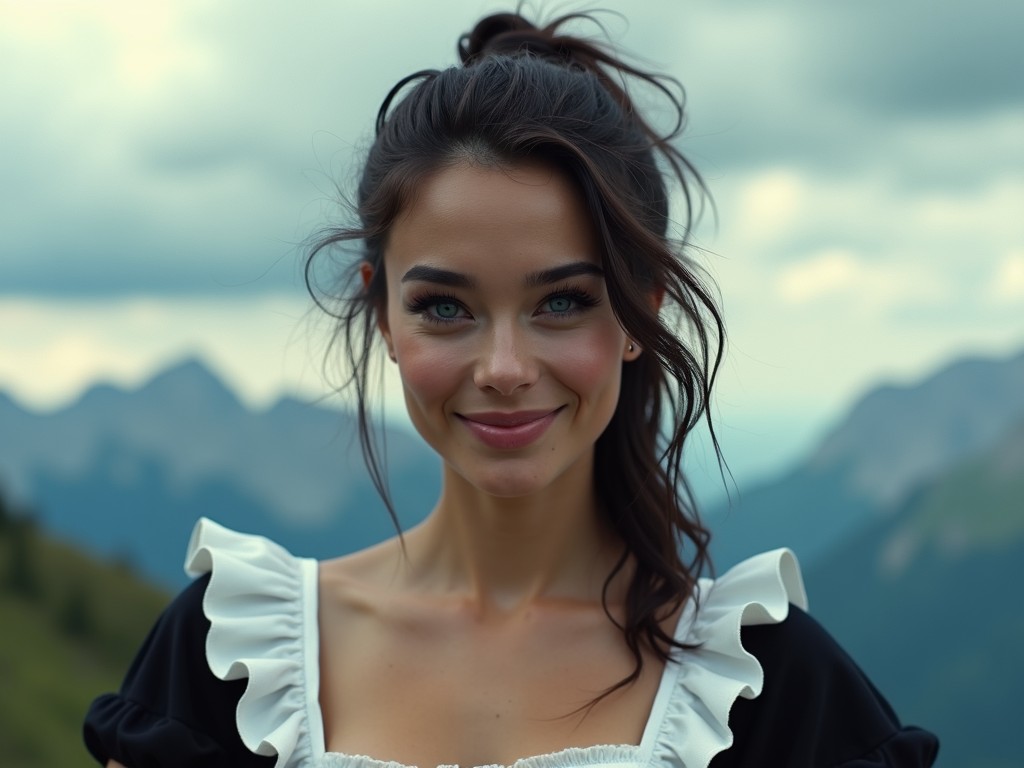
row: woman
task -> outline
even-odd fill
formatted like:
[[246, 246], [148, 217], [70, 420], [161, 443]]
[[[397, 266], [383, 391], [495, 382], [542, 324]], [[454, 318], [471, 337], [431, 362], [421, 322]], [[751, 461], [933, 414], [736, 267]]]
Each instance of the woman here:
[[[937, 747], [933, 736], [901, 725], [883, 699], [823, 630], [804, 613], [805, 599], [796, 562], [785, 549], [749, 559], [716, 580], [697, 578], [708, 569], [708, 532], [698, 521], [679, 466], [685, 437], [707, 411], [723, 333], [721, 319], [694, 266], [670, 240], [666, 175], [681, 184], [688, 210], [702, 183], [670, 140], [681, 127], [682, 106], [662, 80], [631, 69], [596, 45], [560, 33], [564, 18], [540, 30], [516, 14], [487, 17], [459, 44], [463, 67], [406, 77], [384, 101], [358, 193], [359, 227], [328, 232], [312, 252], [356, 242], [352, 289], [336, 314], [357, 397], [368, 466], [391, 511], [366, 415], [367, 367], [378, 338], [398, 367], [412, 423], [443, 460], [443, 491], [422, 525], [368, 550], [322, 563], [294, 557], [271, 542], [200, 521], [189, 548], [187, 567], [199, 579], [168, 608], [135, 661], [120, 694], [98, 698], [85, 725], [93, 756], [109, 765], [254, 765], [389, 768], [444, 765], [573, 768], [579, 766], [930, 765]], [[679, 110], [680, 122], [671, 136], [659, 136], [637, 112], [619, 78], [627, 74], [660, 88]]]

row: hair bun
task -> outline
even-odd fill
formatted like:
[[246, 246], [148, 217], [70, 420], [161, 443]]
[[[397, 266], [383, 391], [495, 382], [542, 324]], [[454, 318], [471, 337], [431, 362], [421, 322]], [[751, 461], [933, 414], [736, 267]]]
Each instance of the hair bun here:
[[658, 145], [679, 134], [685, 122], [684, 107], [685, 96], [681, 85], [672, 77], [648, 73], [624, 61], [614, 48], [597, 40], [562, 33], [560, 29], [569, 22], [584, 21], [594, 23], [607, 37], [607, 31], [592, 13], [574, 12], [558, 17], [540, 28], [517, 13], [499, 13], [482, 18], [470, 32], [462, 35], [458, 42], [458, 53], [465, 68], [471, 66], [491, 55], [510, 55], [530, 53], [568, 67], [591, 73], [627, 114], [636, 115], [636, 108], [626, 88], [627, 78], [645, 82], [666, 96], [676, 116], [675, 127], [661, 135], [641, 118], [636, 117], [640, 129]]
[[458, 43], [458, 53], [464, 66], [471, 66], [489, 53], [513, 53], [527, 51], [546, 57], [568, 62], [574, 58], [570, 48], [560, 44], [559, 39], [552, 34], [552, 28], [540, 29], [517, 13], [499, 13], [484, 18], [478, 22], [472, 31], [461, 36]]

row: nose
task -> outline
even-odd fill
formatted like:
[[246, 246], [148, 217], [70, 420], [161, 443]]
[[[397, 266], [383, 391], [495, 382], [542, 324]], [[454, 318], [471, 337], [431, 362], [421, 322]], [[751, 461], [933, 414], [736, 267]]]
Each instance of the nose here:
[[539, 366], [529, 341], [527, 332], [518, 328], [515, 322], [511, 321], [493, 325], [489, 332], [483, 335], [474, 372], [474, 382], [481, 389], [504, 395], [510, 395], [535, 383], [539, 373]]

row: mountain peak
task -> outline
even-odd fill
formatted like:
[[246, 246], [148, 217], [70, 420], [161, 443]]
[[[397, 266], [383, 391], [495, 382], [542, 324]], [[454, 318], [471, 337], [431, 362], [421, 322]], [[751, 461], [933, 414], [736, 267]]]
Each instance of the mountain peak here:
[[156, 373], [142, 387], [137, 390], [137, 394], [147, 398], [171, 398], [175, 400], [185, 397], [195, 402], [203, 402], [218, 406], [239, 407], [239, 400], [232, 390], [203, 361], [196, 357], [188, 357]]
[[1009, 424], [1024, 418], [1024, 355], [1018, 354], [1003, 359], [969, 358], [954, 362], [915, 385], [877, 387], [855, 404], [844, 421], [823, 441], [809, 464], [816, 469], [841, 467], [849, 478], [853, 489], [886, 506], [901, 501], [911, 488], [967, 456], [990, 445]]
[[169, 365], [155, 373], [150, 379], [145, 386], [157, 385], [167, 381], [204, 381], [209, 384], [224, 388], [224, 384], [200, 358], [195, 356], [189, 356]]

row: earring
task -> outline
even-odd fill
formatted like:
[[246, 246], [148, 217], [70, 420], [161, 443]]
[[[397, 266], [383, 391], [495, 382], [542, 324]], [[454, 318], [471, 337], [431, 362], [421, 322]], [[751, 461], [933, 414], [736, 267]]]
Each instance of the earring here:
[[632, 353], [633, 352], [635, 351], [635, 346], [633, 342], [630, 342], [628, 346], [628, 352]]

